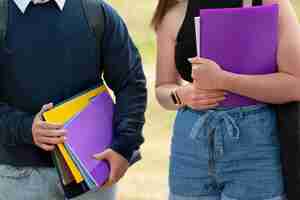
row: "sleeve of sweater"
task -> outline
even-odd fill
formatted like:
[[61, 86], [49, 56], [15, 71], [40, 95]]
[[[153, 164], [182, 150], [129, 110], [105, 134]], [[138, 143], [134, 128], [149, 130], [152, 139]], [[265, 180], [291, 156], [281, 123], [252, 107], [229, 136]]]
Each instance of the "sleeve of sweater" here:
[[22, 144], [33, 144], [32, 131], [32, 125], [34, 118], [35, 117], [27, 113], [21, 111], [15, 108], [10, 106], [4, 102], [0, 102], [0, 144], [4, 145], [11, 146]]
[[120, 154], [129, 161], [134, 151], [138, 149], [143, 142], [142, 129], [145, 122], [144, 114], [146, 109], [147, 99], [146, 81], [142, 66], [140, 54], [131, 39], [125, 24], [115, 10], [103, 1], [102, 5], [105, 15], [105, 31], [102, 46], [103, 56], [102, 56], [104, 68], [104, 78], [109, 87], [112, 89], [116, 97], [116, 106], [114, 118], [114, 139], [111, 148]]

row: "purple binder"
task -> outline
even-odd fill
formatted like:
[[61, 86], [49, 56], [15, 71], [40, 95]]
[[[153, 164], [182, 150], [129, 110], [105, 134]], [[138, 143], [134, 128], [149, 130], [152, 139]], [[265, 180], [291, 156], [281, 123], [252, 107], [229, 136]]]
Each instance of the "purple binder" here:
[[[200, 9], [200, 31], [200, 46], [200, 56], [206, 58], [212, 59], [221, 66], [224, 70], [240, 74], [265, 74], [277, 72], [277, 55], [278, 33], [278, 7], [277, 3], [272, 5], [268, 5], [252, 7], [216, 9]], [[230, 93], [226, 100], [222, 102], [220, 106], [225, 107], [247, 106], [259, 103], [253, 99]]]
[[67, 139], [66, 144], [71, 148], [75, 155], [80, 161], [82, 165], [98, 187], [102, 185], [107, 180], [110, 171], [107, 162], [103, 161], [98, 161], [93, 158], [94, 154], [103, 152], [104, 150], [108, 148], [111, 143], [112, 139], [112, 123], [113, 117], [114, 105], [110, 96], [107, 92], [104, 92], [92, 99], [89, 105], [73, 119], [65, 127], [68, 131]]

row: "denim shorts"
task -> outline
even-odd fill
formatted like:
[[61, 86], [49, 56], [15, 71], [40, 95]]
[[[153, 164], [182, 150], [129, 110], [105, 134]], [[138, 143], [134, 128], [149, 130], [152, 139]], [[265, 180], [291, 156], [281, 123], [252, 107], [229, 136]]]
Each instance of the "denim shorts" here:
[[171, 149], [170, 167], [169, 170], [170, 200], [284, 200], [283, 181], [280, 157], [280, 148], [276, 123], [276, 114], [268, 105], [257, 105], [252, 106], [224, 109], [220, 108], [204, 111], [196, 111], [186, 107], [179, 110], [175, 121]]

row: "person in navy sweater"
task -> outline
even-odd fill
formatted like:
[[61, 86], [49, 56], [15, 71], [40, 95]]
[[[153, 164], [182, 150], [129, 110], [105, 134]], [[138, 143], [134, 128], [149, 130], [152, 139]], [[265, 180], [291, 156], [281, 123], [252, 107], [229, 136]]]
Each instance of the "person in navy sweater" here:
[[59, 180], [50, 157], [50, 153], [57, 144], [64, 142], [68, 134], [61, 124], [51, 124], [44, 122], [41, 118], [41, 114], [56, 104], [88, 88], [100, 83], [104, 79], [106, 83], [113, 91], [116, 97], [116, 103], [114, 119], [114, 138], [111, 147], [104, 152], [99, 152], [94, 158], [107, 160], [111, 168], [111, 173], [104, 189], [79, 196], [78, 199], [85, 199], [110, 200], [115, 199], [115, 183], [119, 181], [128, 169], [130, 158], [143, 142], [142, 130], [147, 96], [146, 83], [139, 53], [129, 35], [125, 24], [113, 8], [104, 2], [99, 2], [104, 12], [105, 18], [104, 31], [100, 51], [100, 68], [97, 63], [99, 52], [96, 51], [96, 39], [90, 30], [81, 5], [81, 0], [8, 0], [8, 14], [7, 35], [4, 48], [0, 48], [0, 199], [18, 200], [65, 199], [59, 185]]

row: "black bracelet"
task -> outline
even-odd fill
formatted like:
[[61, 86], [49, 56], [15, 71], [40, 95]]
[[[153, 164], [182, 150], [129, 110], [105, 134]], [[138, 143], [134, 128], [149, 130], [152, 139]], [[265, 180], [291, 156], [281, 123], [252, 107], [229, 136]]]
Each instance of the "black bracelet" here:
[[182, 105], [182, 102], [176, 91], [175, 90], [170, 92], [172, 93], [170, 95], [174, 104], [177, 105]]
[[172, 100], [175, 105], [178, 105], [178, 101], [177, 100], [174, 92], [172, 90], [170, 95]]
[[176, 91], [175, 89], [174, 94], [177, 99], [178, 105], [182, 105], [182, 102], [177, 92]]

